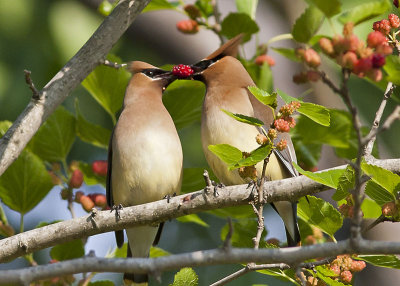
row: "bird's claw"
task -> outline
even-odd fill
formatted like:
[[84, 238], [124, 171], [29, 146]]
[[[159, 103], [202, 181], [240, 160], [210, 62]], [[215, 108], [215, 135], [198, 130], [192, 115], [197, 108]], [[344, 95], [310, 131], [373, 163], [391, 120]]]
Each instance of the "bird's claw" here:
[[117, 220], [121, 219], [120, 218], [120, 212], [123, 208], [122, 204], [117, 204], [119, 205], [113, 205], [111, 208], [110, 212], [111, 212], [115, 211], [115, 215]]
[[172, 195], [168, 194], [163, 197], [163, 199], [166, 199], [168, 204], [169, 202], [170, 204], [170, 200], [171, 198], [176, 196], [177, 195], [175, 191]]

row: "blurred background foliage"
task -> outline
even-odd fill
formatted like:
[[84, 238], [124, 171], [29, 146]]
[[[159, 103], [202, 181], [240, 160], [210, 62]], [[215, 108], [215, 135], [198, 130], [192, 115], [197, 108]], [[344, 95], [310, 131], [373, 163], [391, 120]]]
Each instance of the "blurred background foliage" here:
[[[31, 93], [24, 81], [23, 69], [32, 70], [32, 78], [37, 88], [41, 89], [52, 77], [81, 47], [105, 18], [96, 10], [101, 1], [93, 0], [40, 0], [32, 1], [16, 0], [12, 1], [0, 0], [0, 120], [14, 121], [30, 100]], [[182, 35], [176, 30], [175, 23], [186, 16], [173, 11], [156, 11], [140, 15], [132, 26], [118, 42], [111, 52], [125, 62], [133, 60], [145, 61], [157, 66], [180, 63], [194, 63], [207, 55], [219, 45], [218, 37], [211, 32], [203, 30], [195, 35]], [[177, 101], [167, 94], [175, 89], [174, 84], [168, 88], [164, 101], [169, 110], [173, 109], [180, 120], [176, 121], [184, 152], [184, 167], [189, 169], [185, 171], [184, 187], [187, 191], [201, 189], [204, 185], [201, 175], [203, 169], [208, 167], [201, 148], [199, 122], [201, 101], [205, 90], [201, 83], [187, 81], [186, 88], [197, 91], [187, 102], [182, 91]], [[228, 210], [214, 211], [219, 217], [206, 213], [200, 214], [197, 223], [185, 224], [174, 221], [167, 223], [159, 246], [171, 253], [177, 253], [219, 247], [226, 232], [226, 215], [232, 213]], [[107, 129], [111, 130], [116, 118], [114, 114], [119, 110], [120, 102], [105, 102], [92, 96], [108, 88], [99, 88], [102, 82], [100, 77], [93, 79], [93, 75], [75, 90], [63, 104], [66, 110], [84, 120], [104, 128], [99, 134], [107, 134]], [[304, 9], [304, 1], [265, 1], [259, 0], [256, 18], [260, 28], [258, 43], [266, 42], [273, 36], [290, 32], [291, 26]], [[312, 86], [314, 92], [308, 93], [310, 86], [297, 86], [292, 83], [292, 75], [301, 69], [301, 65], [292, 62], [271, 50], [268, 54], [276, 58], [276, 66], [272, 68], [275, 86], [296, 97], [307, 93], [306, 99], [333, 108], [343, 109], [342, 102], [319, 83]], [[55, 186], [41, 203], [26, 215], [24, 230], [33, 228], [40, 222], [49, 222], [70, 218], [65, 201], [60, 199], [60, 186]], [[366, 126], [370, 125], [382, 96], [382, 91], [364, 80], [353, 77], [349, 87]], [[78, 130], [78, 137], [70, 136], [70, 142], [60, 141], [51, 144], [68, 145], [66, 165], [75, 160], [91, 163], [96, 160], [106, 160], [103, 136], [96, 145], [85, 143], [85, 129]], [[380, 157], [400, 157], [399, 141], [400, 127], [398, 123], [393, 125], [392, 130], [379, 137]], [[199, 285], [207, 285], [242, 267], [238, 265], [205, 267], [195, 269], [200, 278]], [[85, 253], [94, 248], [97, 256], [103, 256], [115, 248], [114, 237], [110, 233], [90, 237], [85, 247]], [[270, 207], [266, 211], [267, 238], [276, 237], [282, 241], [285, 237], [283, 224]], [[257, 283], [266, 283], [270, 285], [284, 285], [288, 283], [256, 273], [249, 273], [229, 285], [249, 285]], [[322, 147], [321, 160], [316, 161], [318, 168], [332, 167], [344, 162], [333, 155], [332, 147]], [[236, 10], [234, 1], [220, 0], [218, 4], [223, 17]], [[377, 18], [356, 27], [355, 33], [363, 40], [370, 31], [372, 23]], [[19, 214], [4, 206], [10, 225], [19, 230]], [[246, 218], [252, 215], [250, 208], [242, 207], [241, 215], [245, 219], [236, 222], [238, 228], [255, 222]], [[35, 253], [35, 260], [41, 263], [49, 263], [49, 249]], [[253, 38], [242, 51], [242, 55], [253, 56], [257, 43]], [[0, 269], [16, 268], [29, 263], [20, 258], [9, 264], [1, 264]], [[86, 193], [105, 193], [101, 185], [88, 185], [83, 188]], [[325, 64], [334, 80], [338, 78], [336, 74], [339, 70], [332, 61]], [[343, 11], [363, 2], [361, 0], [341, 1]], [[99, 274], [95, 279], [113, 279], [120, 282], [120, 274]], [[187, 110], [183, 102], [198, 106], [189, 113], [180, 114], [178, 109]], [[163, 274], [162, 286], [172, 281], [174, 272]], [[331, 27], [325, 21], [319, 34], [331, 34]], [[29, 148], [47, 149], [33, 140]], [[278, 43], [276, 47], [293, 47], [293, 42], [285, 41], [282, 45]], [[86, 214], [79, 205], [74, 205], [78, 216]], [[334, 29], [341, 31], [341, 23], [334, 21]], [[393, 108], [393, 104], [386, 111], [387, 115]], [[121, 82], [121, 92], [125, 88]], [[98, 86], [99, 92], [92, 90]], [[104, 71], [110, 68], [101, 66]], [[108, 111], [105, 105], [112, 106]], [[86, 171], [85, 176], [91, 176]]]

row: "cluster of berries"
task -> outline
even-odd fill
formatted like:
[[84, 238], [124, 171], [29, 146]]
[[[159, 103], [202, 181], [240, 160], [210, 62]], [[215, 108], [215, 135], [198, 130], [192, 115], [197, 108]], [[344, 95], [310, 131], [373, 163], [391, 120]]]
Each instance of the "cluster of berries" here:
[[344, 25], [343, 32], [343, 36], [337, 35], [331, 40], [327, 38], [321, 38], [319, 42], [322, 51], [331, 58], [334, 58], [339, 65], [349, 70], [360, 77], [366, 76], [375, 81], [380, 81], [382, 78], [382, 73], [381, 69], [385, 62], [385, 56], [392, 54], [393, 50], [384, 34], [380, 32], [380, 25], [373, 25], [379, 27], [378, 29], [370, 33], [367, 38], [367, 45], [356, 36], [353, 33], [353, 23], [348, 23]]
[[[250, 178], [255, 181], [256, 179], [257, 181], [257, 170], [254, 164], [250, 166], [244, 166], [239, 168], [238, 170], [239, 174], [243, 179], [248, 178]], [[242, 157], [244, 158], [248, 158], [250, 155], [250, 153], [246, 152], [242, 152]]]
[[265, 63], [269, 65], [271, 67], [275, 65], [275, 60], [270, 56], [269, 57], [266, 53], [259, 55], [255, 58], [254, 63], [257, 65], [261, 66]]
[[178, 22], [177, 22], [176, 26], [179, 31], [185, 34], [194, 34], [198, 32], [199, 30], [199, 24], [197, 20], [197, 19], [201, 17], [201, 15], [200, 11], [195, 5], [189, 4], [184, 6], [184, 10], [189, 17], [191, 19], [182, 20]]
[[[102, 209], [107, 209], [106, 196], [103, 194], [98, 194], [98, 193], [86, 195], [81, 191], [77, 191], [73, 197], [73, 189], [77, 189], [81, 187], [84, 180], [84, 176], [82, 172], [79, 168], [79, 162], [72, 161], [70, 165], [71, 175], [68, 182], [68, 188], [62, 188], [60, 195], [63, 200], [73, 200], [78, 203], [82, 205], [83, 209], [89, 212], [92, 208], [96, 206]], [[103, 177], [107, 175], [107, 161], [101, 160], [97, 160], [92, 163], [92, 170], [94, 174]]]
[[334, 272], [336, 276], [334, 280], [339, 280], [344, 283], [351, 283], [351, 282], [353, 278], [353, 273], [359, 272], [363, 270], [366, 266], [366, 264], [364, 261], [354, 260], [349, 256], [351, 255], [339, 255], [330, 265], [330, 270]]
[[[289, 132], [291, 128], [295, 127], [296, 123], [295, 119], [291, 115], [301, 106], [300, 102], [294, 101], [281, 107], [279, 111], [273, 124], [273, 128], [271, 127], [268, 132], [268, 136], [272, 142], [277, 136], [277, 132]], [[283, 139], [276, 144], [276, 148], [280, 151], [284, 150], [287, 146], [287, 141]]]
[[313, 233], [312, 235], [308, 235], [305, 239], [304, 237], [304, 245], [311, 245], [319, 243], [322, 243], [326, 241], [325, 237], [324, 237], [322, 232], [319, 228], [313, 227], [312, 228]]
[[[354, 214], [354, 205], [353, 200], [351, 195], [350, 195], [346, 197], [346, 203], [339, 206], [338, 209], [341, 214], [346, 218], [353, 218]], [[364, 215], [362, 211], [360, 209], [362, 217]]]
[[172, 70], [172, 74], [179, 78], [186, 78], [190, 76], [194, 73], [194, 70], [188, 65], [181, 64], [174, 66]]
[[392, 29], [396, 29], [400, 27], [400, 20], [398, 16], [394, 14], [389, 14], [388, 17], [388, 19], [384, 19], [373, 23], [373, 29], [374, 31], [378, 31], [385, 35], [389, 35]]

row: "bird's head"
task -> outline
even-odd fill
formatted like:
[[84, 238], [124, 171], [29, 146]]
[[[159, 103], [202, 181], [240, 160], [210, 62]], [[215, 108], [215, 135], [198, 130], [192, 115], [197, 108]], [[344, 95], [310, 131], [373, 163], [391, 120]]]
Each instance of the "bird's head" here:
[[128, 66], [128, 70], [132, 73], [133, 77], [132, 81], [147, 84], [152, 84], [150, 83], [156, 84], [165, 89], [169, 84], [173, 82], [176, 78], [171, 71], [167, 71], [156, 67], [147, 63], [139, 61], [132, 61]]

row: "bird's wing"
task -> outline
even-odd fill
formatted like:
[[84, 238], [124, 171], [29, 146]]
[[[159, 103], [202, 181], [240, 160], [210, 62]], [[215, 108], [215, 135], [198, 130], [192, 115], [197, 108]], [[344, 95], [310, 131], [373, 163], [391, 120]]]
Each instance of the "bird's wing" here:
[[112, 164], [112, 158], [113, 154], [112, 149], [112, 143], [114, 132], [114, 130], [113, 129], [109, 142], [108, 155], [107, 164], [107, 168], [106, 187], [106, 193], [107, 203], [109, 207], [113, 207], [114, 205], [113, 199], [112, 196], [112, 186], [111, 182]]
[[298, 176], [300, 175], [294, 167], [292, 163], [293, 162], [297, 163], [297, 159], [293, 144], [291, 140], [290, 135], [287, 133], [280, 133], [277, 139], [278, 143], [281, 139], [283, 139], [287, 141], [287, 146], [284, 150], [280, 151], [276, 149], [273, 150], [275, 154], [290, 173], [293, 177]]

